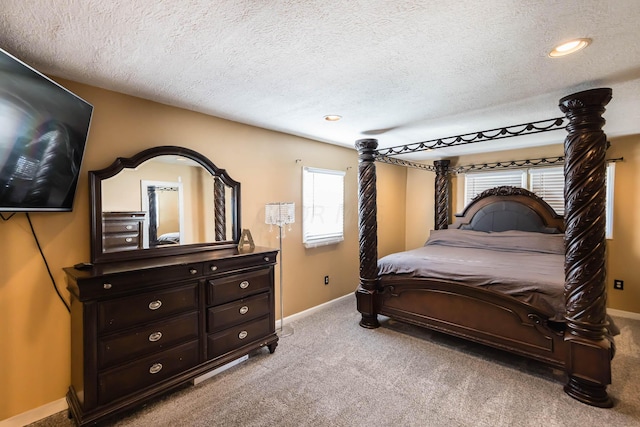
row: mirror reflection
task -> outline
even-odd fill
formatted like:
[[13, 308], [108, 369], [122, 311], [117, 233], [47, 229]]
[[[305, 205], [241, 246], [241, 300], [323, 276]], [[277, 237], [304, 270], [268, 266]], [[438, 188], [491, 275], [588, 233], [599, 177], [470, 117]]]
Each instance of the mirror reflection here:
[[135, 168], [125, 168], [112, 177], [101, 180], [102, 209], [103, 253], [235, 240], [232, 202], [234, 198], [233, 189], [214, 176], [200, 164], [186, 157], [173, 155], [161, 155], [143, 162]]

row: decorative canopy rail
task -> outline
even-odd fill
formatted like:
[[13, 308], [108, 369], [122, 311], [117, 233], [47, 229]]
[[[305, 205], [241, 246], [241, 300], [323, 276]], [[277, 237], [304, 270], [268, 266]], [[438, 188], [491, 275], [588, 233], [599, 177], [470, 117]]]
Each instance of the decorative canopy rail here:
[[513, 137], [565, 129], [565, 118], [560, 117], [529, 123], [504, 127], [443, 138], [435, 139], [403, 145], [377, 150], [376, 157], [397, 155], [431, 150], [439, 148], [446, 148], [474, 143], [508, 138]]
[[[564, 156], [559, 156], [555, 157], [549, 157], [536, 159], [516, 160], [499, 162], [465, 165], [449, 169], [449, 173], [462, 173], [498, 169], [543, 167], [557, 164], [560, 165], [564, 164], [565, 159]], [[618, 158], [606, 159], [606, 163], [613, 163], [623, 161], [623, 156]], [[435, 167], [431, 168], [435, 170]]]
[[376, 155], [375, 160], [379, 162], [384, 163], [408, 167], [430, 171], [435, 173], [436, 169], [434, 165], [421, 163], [400, 159], [384, 156]]

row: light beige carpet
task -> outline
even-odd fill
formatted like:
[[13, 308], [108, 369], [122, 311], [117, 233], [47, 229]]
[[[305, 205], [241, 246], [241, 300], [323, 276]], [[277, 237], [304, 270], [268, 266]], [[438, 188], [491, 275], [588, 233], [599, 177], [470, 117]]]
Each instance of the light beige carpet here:
[[[295, 333], [280, 340], [280, 344], [272, 356], [265, 348], [245, 362], [203, 383], [176, 391], [108, 423], [117, 426], [445, 426], [577, 426], [640, 426], [640, 321], [616, 318], [621, 333], [616, 340], [618, 350], [613, 363], [613, 383], [608, 390], [615, 400], [614, 409], [600, 409], [577, 402], [562, 392], [565, 379], [563, 373], [539, 363], [441, 334], [385, 319], [381, 328], [370, 330], [358, 326], [360, 316], [355, 307], [355, 298], [348, 298], [293, 323]], [[35, 424], [39, 426], [72, 426], [64, 412]]]

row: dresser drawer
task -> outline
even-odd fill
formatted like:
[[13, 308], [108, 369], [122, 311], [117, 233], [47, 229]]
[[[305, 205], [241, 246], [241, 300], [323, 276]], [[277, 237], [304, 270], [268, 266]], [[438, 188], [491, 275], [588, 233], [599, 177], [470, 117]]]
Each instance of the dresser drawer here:
[[198, 306], [198, 282], [193, 282], [182, 286], [162, 289], [127, 297], [115, 298], [111, 300], [98, 303], [98, 328], [99, 332], [113, 331], [138, 324], [156, 321], [164, 318], [169, 315], [187, 311], [196, 310]]
[[241, 298], [268, 290], [271, 286], [271, 280], [270, 269], [261, 269], [254, 271], [240, 274], [225, 276], [208, 280], [207, 293], [207, 305], [216, 305], [236, 300]]
[[198, 361], [198, 341], [192, 341], [147, 357], [118, 368], [103, 372], [98, 375], [98, 398], [99, 404], [105, 404], [116, 398], [124, 396], [161, 381], [197, 365]]
[[211, 359], [217, 357], [251, 342], [265, 337], [273, 330], [270, 324], [269, 315], [256, 320], [242, 324], [208, 336], [207, 347], [208, 358]]
[[103, 224], [103, 233], [134, 233], [138, 234], [140, 230], [141, 220], [121, 220], [117, 221], [105, 221]]
[[245, 255], [243, 256], [217, 259], [206, 262], [205, 272], [214, 273], [218, 273], [231, 272], [235, 270], [257, 267], [262, 267], [275, 264], [277, 252], [265, 252], [265, 253]]
[[179, 315], [172, 318], [120, 333], [113, 334], [98, 341], [98, 365], [100, 369], [130, 360], [141, 355], [159, 351], [177, 344], [198, 338], [198, 312], [192, 312], [185, 314]]
[[230, 303], [209, 308], [207, 314], [208, 333], [216, 332], [233, 325], [246, 322], [269, 313], [270, 306], [269, 301], [270, 296], [267, 292]]
[[105, 235], [103, 239], [104, 250], [108, 251], [116, 249], [120, 250], [129, 249], [135, 249], [139, 248], [140, 244], [139, 234], [135, 232], [130, 233], [122, 233]]

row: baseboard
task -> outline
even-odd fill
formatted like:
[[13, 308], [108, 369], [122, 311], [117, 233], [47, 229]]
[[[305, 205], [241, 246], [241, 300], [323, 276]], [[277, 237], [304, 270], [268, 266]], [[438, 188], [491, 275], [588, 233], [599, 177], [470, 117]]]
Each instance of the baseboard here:
[[640, 313], [631, 312], [615, 309], [607, 308], [607, 313], [610, 315], [615, 316], [632, 319], [636, 320], [640, 320]]
[[[341, 301], [351, 297], [355, 300], [354, 293], [352, 292], [345, 295], [305, 310], [286, 317], [283, 320], [284, 324], [294, 321], [312, 314], [324, 308], [337, 303]], [[279, 318], [276, 322], [276, 329], [279, 329], [281, 321]]]
[[0, 427], [21, 427], [43, 419], [68, 409], [68, 407], [65, 397], [57, 400], [7, 419], [0, 421]]
[[[43, 419], [68, 409], [68, 406], [65, 397], [33, 409], [4, 420], [0, 421], [0, 427], [21, 427], [26, 425]], [[295, 314], [288, 316], [283, 320], [285, 324], [292, 321], [305, 317], [326, 307], [339, 302], [349, 297], [353, 297], [353, 293], [348, 294], [337, 298]], [[220, 372], [246, 360], [246, 358], [241, 358], [195, 379], [194, 381], [200, 382]], [[276, 329], [280, 329], [280, 320], [276, 320]]]

